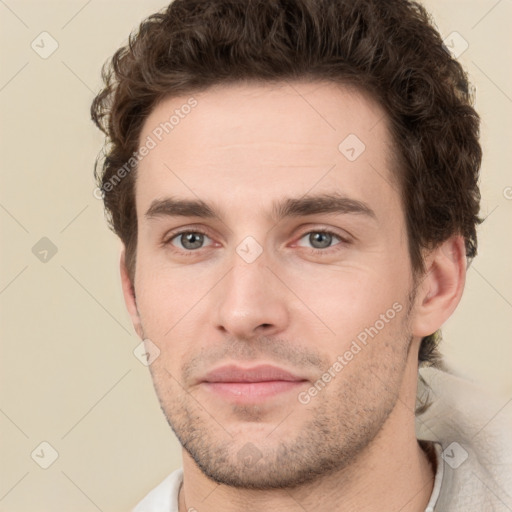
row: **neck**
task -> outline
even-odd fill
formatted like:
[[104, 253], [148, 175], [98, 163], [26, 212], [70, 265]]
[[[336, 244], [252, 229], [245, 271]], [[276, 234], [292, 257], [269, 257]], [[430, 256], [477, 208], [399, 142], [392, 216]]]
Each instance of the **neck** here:
[[431, 495], [434, 481], [434, 472], [427, 455], [421, 448], [416, 438], [414, 407], [416, 394], [417, 372], [411, 370], [405, 375], [398, 402], [381, 430], [370, 444], [350, 465], [338, 471], [323, 476], [299, 488], [259, 490], [241, 489], [218, 484], [203, 474], [187, 453], [183, 451], [184, 480], [179, 499], [179, 512], [198, 510], [212, 512], [235, 512], [241, 510], [249, 512], [266, 512], [271, 509], [289, 512], [303, 510], [329, 510], [333, 512], [344, 512], [355, 510], [359, 512], [373, 512], [377, 510], [399, 510], [403, 512], [424, 512]]

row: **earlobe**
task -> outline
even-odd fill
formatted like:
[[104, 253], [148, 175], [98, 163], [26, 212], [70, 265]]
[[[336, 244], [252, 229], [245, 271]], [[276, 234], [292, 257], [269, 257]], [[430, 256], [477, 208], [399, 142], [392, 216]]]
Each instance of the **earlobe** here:
[[462, 236], [454, 236], [447, 240], [428, 255], [426, 263], [427, 271], [416, 292], [416, 304], [413, 325], [413, 334], [418, 337], [428, 336], [438, 330], [451, 315], [459, 304], [464, 288], [467, 264], [464, 239]]
[[123, 245], [120, 256], [120, 272], [122, 288], [125, 304], [132, 321], [133, 327], [140, 338], [143, 339], [143, 332], [139, 313], [137, 308], [134, 284], [131, 280], [129, 274], [126, 264], [125, 248]]

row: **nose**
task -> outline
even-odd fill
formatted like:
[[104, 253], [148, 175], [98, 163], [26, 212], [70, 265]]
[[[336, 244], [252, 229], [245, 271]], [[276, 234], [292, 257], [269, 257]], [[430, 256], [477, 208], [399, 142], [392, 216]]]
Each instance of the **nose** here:
[[248, 263], [235, 253], [232, 259], [232, 267], [216, 288], [215, 320], [217, 329], [238, 339], [250, 339], [260, 335], [275, 335], [287, 329], [290, 315], [289, 310], [292, 299], [290, 290], [285, 286], [282, 279], [278, 278], [279, 272], [274, 265], [270, 268], [264, 251], [255, 261]]

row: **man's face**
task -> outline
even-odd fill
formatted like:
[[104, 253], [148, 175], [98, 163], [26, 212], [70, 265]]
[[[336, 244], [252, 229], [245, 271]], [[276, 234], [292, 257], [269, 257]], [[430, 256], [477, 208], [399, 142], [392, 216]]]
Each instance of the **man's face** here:
[[[267, 488], [297, 485], [330, 470], [344, 468], [370, 445], [400, 401], [405, 368], [418, 358], [407, 351], [411, 340], [410, 319], [412, 280], [404, 217], [392, 166], [392, 144], [382, 109], [366, 96], [338, 85], [294, 83], [275, 86], [250, 85], [223, 86], [194, 95], [197, 105], [185, 109], [189, 96], [168, 99], [157, 106], [146, 121], [139, 143], [157, 142], [138, 166], [136, 188], [138, 239], [135, 285], [136, 302], [144, 337], [157, 346], [161, 353], [149, 367], [162, 409], [183, 446], [204, 473], [219, 482], [240, 487]], [[200, 201], [208, 205], [216, 217], [193, 215], [202, 213], [172, 206], [171, 201]], [[339, 198], [338, 208], [318, 208], [328, 202], [304, 201], [319, 196]], [[178, 109], [171, 132], [162, 135], [162, 126]]]

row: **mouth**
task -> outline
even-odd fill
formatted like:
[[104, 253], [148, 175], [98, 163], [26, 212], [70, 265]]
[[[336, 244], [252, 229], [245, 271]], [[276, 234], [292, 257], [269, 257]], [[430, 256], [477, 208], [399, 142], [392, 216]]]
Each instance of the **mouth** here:
[[269, 365], [263, 365], [247, 368], [234, 365], [227, 365], [214, 370], [208, 373], [201, 382], [202, 386], [209, 392], [225, 400], [237, 403], [260, 402], [298, 389], [303, 386], [308, 380], [281, 368]]

